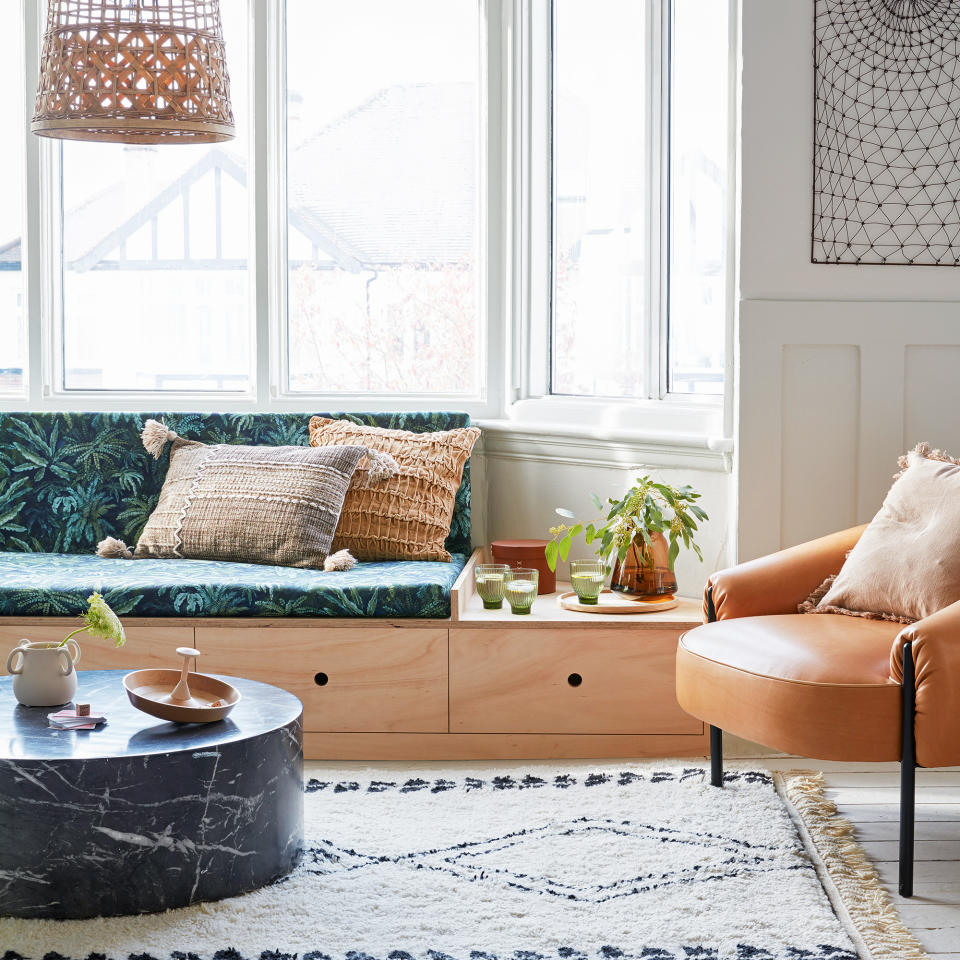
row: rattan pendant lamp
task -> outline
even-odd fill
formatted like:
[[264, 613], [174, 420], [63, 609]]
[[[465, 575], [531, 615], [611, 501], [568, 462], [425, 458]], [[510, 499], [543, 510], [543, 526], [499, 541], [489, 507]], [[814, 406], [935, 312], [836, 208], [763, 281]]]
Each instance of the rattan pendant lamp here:
[[148, 144], [167, 143], [209, 143], [232, 139], [235, 133], [218, 0], [48, 0], [48, 12], [41, 57], [39, 85], [32, 130], [39, 135], [51, 138]]

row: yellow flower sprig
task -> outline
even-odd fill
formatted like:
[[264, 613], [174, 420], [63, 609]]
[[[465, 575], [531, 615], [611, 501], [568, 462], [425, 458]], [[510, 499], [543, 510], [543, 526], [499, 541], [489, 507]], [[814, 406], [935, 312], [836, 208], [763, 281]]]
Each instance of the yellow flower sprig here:
[[73, 637], [78, 633], [86, 631], [94, 636], [114, 642], [116, 647], [123, 646], [126, 641], [124, 629], [119, 619], [106, 602], [100, 593], [94, 592], [88, 598], [88, 609], [80, 615], [84, 624], [68, 634], [58, 646], [62, 647]]

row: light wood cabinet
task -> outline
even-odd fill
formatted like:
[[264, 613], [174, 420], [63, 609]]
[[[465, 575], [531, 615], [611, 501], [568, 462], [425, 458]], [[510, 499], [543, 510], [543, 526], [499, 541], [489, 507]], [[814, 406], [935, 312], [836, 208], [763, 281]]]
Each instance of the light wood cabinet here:
[[[486, 611], [473, 591], [473, 569], [477, 552], [452, 590], [450, 620], [123, 618], [129, 642], [121, 649], [82, 635], [80, 669], [126, 669], [177, 665], [176, 646], [196, 646], [202, 653], [199, 670], [241, 676], [283, 687], [298, 696], [304, 704], [305, 755], [312, 760], [421, 760], [704, 756], [708, 739], [702, 723], [680, 710], [674, 693], [674, 663], [678, 636], [701, 621], [700, 602], [683, 599], [674, 610], [642, 615], [620, 616], [565, 612], [553, 596], [538, 597], [531, 616], [515, 617], [508, 610]], [[79, 623], [75, 618], [0, 618], [0, 652], [12, 648], [20, 639], [59, 640]]]
[[[176, 647], [194, 645], [194, 630], [191, 624], [168, 625], [156, 620], [130, 621], [123, 619], [127, 640], [124, 646], [117, 649], [113, 643], [82, 633], [75, 637], [81, 649], [81, 657], [77, 670], [127, 670], [176, 666]], [[8, 652], [24, 638], [34, 641], [58, 642], [81, 624], [78, 618], [38, 618], [15, 620], [6, 617], [0, 624], [0, 676], [4, 673], [3, 667]]]
[[702, 734], [702, 723], [679, 709], [674, 692], [674, 667], [677, 639], [676, 629], [644, 630], [632, 635], [622, 629], [605, 626], [577, 631], [559, 631], [548, 626], [494, 630], [462, 627], [450, 630], [450, 731], [456, 733], [619, 734]]
[[254, 623], [247, 627], [197, 626], [195, 645], [204, 653], [202, 669], [245, 677], [283, 687], [298, 696], [304, 704], [304, 729], [310, 731], [349, 732], [445, 732], [448, 728], [447, 627], [405, 629], [371, 624], [362, 629], [295, 625], [260, 631]]

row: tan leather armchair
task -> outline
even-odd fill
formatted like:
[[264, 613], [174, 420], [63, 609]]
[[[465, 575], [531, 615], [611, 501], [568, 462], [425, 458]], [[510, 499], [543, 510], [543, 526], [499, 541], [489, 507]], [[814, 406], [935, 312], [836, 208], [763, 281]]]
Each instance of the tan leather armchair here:
[[859, 526], [711, 575], [705, 593], [705, 623], [680, 637], [677, 659], [677, 697], [682, 708], [710, 725], [712, 783], [722, 787], [722, 730], [783, 751], [818, 759], [857, 761], [901, 761], [900, 893], [912, 896], [915, 768], [960, 764], [960, 601], [912, 625], [833, 614], [799, 615], [796, 607], [828, 576], [836, 573], [865, 527]]

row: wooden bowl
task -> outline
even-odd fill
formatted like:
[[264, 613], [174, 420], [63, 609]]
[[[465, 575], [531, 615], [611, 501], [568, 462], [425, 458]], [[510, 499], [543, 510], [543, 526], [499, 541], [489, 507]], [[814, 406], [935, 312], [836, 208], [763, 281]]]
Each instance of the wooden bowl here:
[[[177, 669], [142, 669], [124, 676], [123, 682], [129, 701], [136, 709], [163, 720], [184, 723], [203, 723], [224, 720], [241, 698], [239, 691], [229, 683], [211, 676], [192, 672], [187, 675], [192, 700], [184, 705], [167, 700], [181, 678], [181, 671]], [[226, 705], [217, 707], [203, 706], [217, 701], [224, 700]]]

